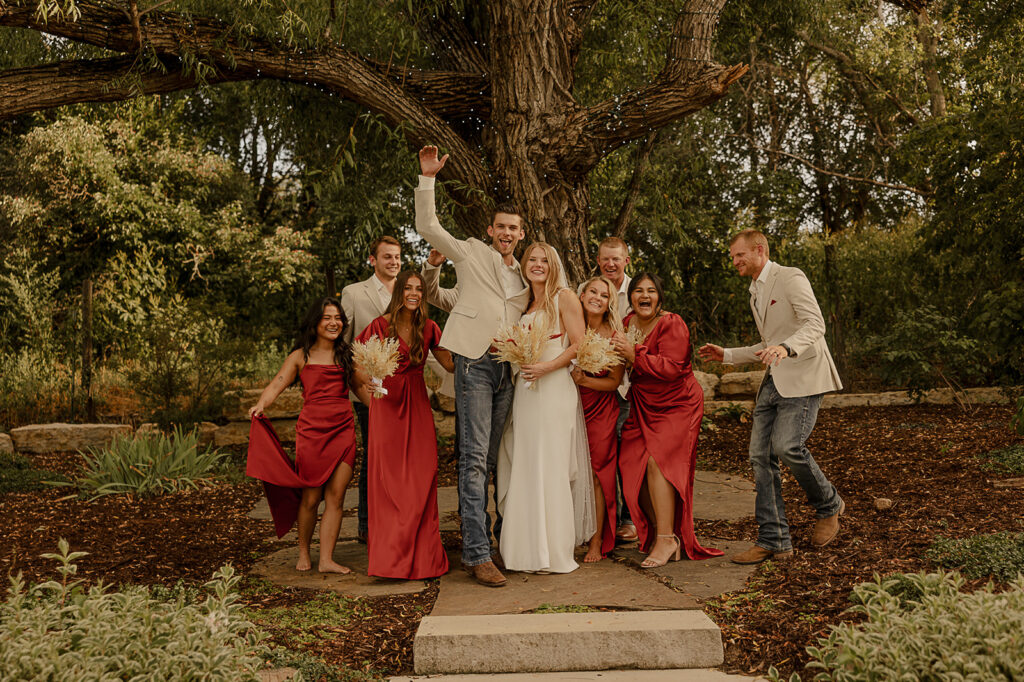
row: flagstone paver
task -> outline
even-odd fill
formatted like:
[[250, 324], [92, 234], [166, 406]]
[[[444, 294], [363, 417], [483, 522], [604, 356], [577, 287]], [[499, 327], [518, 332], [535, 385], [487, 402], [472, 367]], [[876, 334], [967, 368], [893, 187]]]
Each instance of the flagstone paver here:
[[530, 681], [543, 682], [764, 682], [765, 678], [729, 674], [713, 669], [630, 670], [575, 671], [567, 672], [542, 672], [491, 674], [440, 675], [420, 676], [396, 676], [389, 678], [389, 682], [417, 682], [421, 680], [429, 680], [433, 682], [526, 682]]

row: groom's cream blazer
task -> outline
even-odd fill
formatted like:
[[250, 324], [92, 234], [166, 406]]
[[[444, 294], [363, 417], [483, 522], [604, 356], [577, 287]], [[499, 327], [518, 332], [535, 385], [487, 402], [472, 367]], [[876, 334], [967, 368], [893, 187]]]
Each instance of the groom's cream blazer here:
[[759, 362], [755, 352], [772, 345], [787, 344], [795, 355], [784, 359], [770, 369], [777, 390], [784, 398], [803, 397], [842, 389], [842, 384], [825, 339], [825, 323], [811, 286], [805, 274], [798, 268], [782, 266], [773, 262], [763, 289], [766, 298], [763, 318], [752, 294], [750, 305], [762, 342], [751, 346], [728, 349], [724, 361], [731, 364]]
[[501, 255], [489, 245], [475, 238], [463, 240], [455, 238], [442, 227], [436, 215], [434, 192], [431, 179], [421, 176], [420, 185], [415, 192], [416, 226], [418, 234], [453, 262], [457, 275], [457, 289], [439, 291], [437, 280], [440, 268], [423, 268], [427, 301], [443, 309], [451, 309], [439, 344], [454, 353], [473, 359], [480, 357], [487, 351], [499, 329], [504, 324], [518, 321], [528, 302], [530, 289], [522, 279], [522, 289], [507, 298], [502, 281], [501, 269], [505, 267]]

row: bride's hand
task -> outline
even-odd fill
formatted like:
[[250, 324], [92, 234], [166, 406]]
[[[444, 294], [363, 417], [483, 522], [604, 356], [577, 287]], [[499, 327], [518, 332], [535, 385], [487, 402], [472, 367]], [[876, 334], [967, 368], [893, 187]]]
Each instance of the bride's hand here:
[[530, 382], [535, 381], [550, 372], [555, 368], [552, 362], [541, 362], [522, 366], [520, 371], [524, 380]]
[[616, 351], [626, 359], [627, 364], [631, 365], [635, 360], [635, 347], [622, 332], [615, 332], [612, 337], [611, 341]]
[[571, 375], [574, 382], [578, 385], [584, 385], [587, 377], [578, 365], [573, 365], [570, 370]]

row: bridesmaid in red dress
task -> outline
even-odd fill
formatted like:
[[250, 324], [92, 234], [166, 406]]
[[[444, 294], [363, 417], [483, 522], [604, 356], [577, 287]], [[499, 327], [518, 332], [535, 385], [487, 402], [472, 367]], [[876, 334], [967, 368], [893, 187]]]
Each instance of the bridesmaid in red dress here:
[[[615, 547], [617, 442], [616, 427], [619, 411], [616, 393], [624, 372], [624, 365], [620, 364], [597, 375], [586, 373], [576, 366], [572, 367], [572, 377], [579, 387], [586, 425], [591, 463], [595, 481], [596, 532], [590, 540], [584, 563], [598, 562]], [[617, 309], [617, 290], [608, 278], [598, 276], [587, 280], [581, 288], [580, 297], [588, 328], [607, 339], [623, 329]]]
[[630, 373], [630, 416], [623, 428], [619, 462], [624, 497], [638, 529], [641, 550], [649, 554], [640, 567], [649, 568], [661, 566], [673, 557], [678, 561], [681, 547], [690, 559], [703, 559], [723, 555], [719, 549], [700, 547], [693, 530], [693, 489], [697, 441], [703, 414], [703, 393], [691, 370], [691, 349], [688, 328], [678, 315], [662, 310], [663, 292], [660, 278], [650, 273], [643, 273], [631, 281], [628, 292], [633, 312], [625, 319], [626, 327], [638, 327], [644, 340], [633, 346], [621, 332], [612, 341], [632, 366]]
[[387, 312], [373, 321], [357, 339], [364, 342], [373, 337], [399, 339], [400, 359], [396, 373], [382, 382], [387, 394], [369, 401], [368, 492], [368, 574], [385, 578], [422, 579], [437, 577], [448, 572], [448, 561], [440, 537], [437, 498], [437, 455], [435, 426], [423, 375], [424, 362], [429, 351], [450, 372], [455, 371], [450, 352], [437, 347], [442, 333], [437, 324], [428, 318], [426, 303], [423, 299], [423, 280], [417, 272], [405, 271], [398, 276]]
[[[333, 554], [342, 521], [344, 494], [352, 476], [355, 448], [353, 417], [348, 392], [350, 385], [363, 397], [366, 388], [354, 386], [350, 347], [343, 340], [342, 333], [347, 323], [340, 302], [333, 298], [324, 298], [312, 305], [301, 327], [296, 346], [248, 414], [252, 417], [246, 474], [263, 481], [278, 537], [285, 535], [298, 519], [299, 553], [296, 569], [304, 572], [311, 569], [310, 545], [321, 497], [326, 503], [320, 526], [320, 553], [318, 567], [319, 572], [349, 573], [350, 569], [333, 561]], [[294, 464], [284, 451], [264, 411], [297, 378], [301, 381], [304, 401], [296, 426], [296, 454]]]

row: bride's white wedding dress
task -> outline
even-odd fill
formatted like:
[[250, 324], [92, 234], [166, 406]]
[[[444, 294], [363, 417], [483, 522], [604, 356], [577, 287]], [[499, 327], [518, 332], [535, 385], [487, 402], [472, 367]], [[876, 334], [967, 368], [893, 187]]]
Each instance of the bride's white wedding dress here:
[[[593, 535], [595, 528], [594, 494], [585, 426], [579, 392], [567, 368], [562, 368], [544, 375], [529, 389], [520, 375], [517, 379], [511, 415], [499, 450], [497, 476], [498, 511], [503, 516], [499, 544], [504, 566], [510, 570], [564, 573], [575, 570], [574, 549]], [[565, 333], [557, 338], [547, 340], [540, 361], [549, 361], [560, 355], [569, 344]], [[545, 324], [546, 312], [540, 310], [524, 315], [520, 325]], [[554, 333], [562, 332], [560, 322], [550, 326]]]

